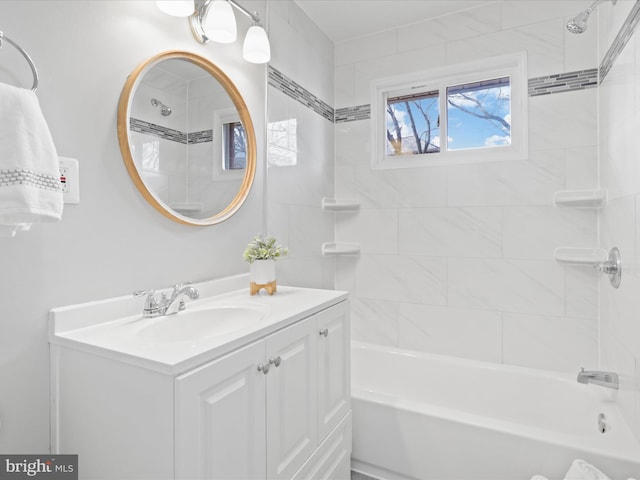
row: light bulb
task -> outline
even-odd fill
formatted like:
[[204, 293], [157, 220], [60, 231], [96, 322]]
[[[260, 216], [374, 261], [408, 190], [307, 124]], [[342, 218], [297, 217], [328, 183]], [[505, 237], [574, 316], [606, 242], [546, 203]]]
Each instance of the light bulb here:
[[260, 64], [269, 62], [271, 57], [270, 52], [270, 46], [268, 38], [264, 28], [258, 24], [254, 24], [248, 29], [243, 46], [243, 57], [247, 62]]
[[210, 5], [205, 21], [204, 27], [207, 37], [216, 42], [221, 43], [233, 43], [237, 37], [237, 30], [235, 17], [231, 5], [225, 0], [214, 0]]
[[185, 17], [189, 16], [193, 14], [195, 10], [194, 0], [157, 0], [156, 5], [160, 10], [169, 15], [180, 17]]

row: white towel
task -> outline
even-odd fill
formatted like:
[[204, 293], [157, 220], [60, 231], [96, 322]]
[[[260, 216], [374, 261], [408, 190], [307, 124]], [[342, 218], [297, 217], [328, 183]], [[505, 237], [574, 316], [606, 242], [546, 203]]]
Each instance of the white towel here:
[[565, 477], [565, 480], [611, 480], [610, 478], [594, 466], [581, 459], [575, 459]]
[[28, 230], [32, 223], [57, 221], [61, 219], [63, 208], [63, 200], [57, 153], [53, 141], [36, 96], [33, 91], [0, 83], [0, 227], [0, 235], [13, 236], [18, 231]]

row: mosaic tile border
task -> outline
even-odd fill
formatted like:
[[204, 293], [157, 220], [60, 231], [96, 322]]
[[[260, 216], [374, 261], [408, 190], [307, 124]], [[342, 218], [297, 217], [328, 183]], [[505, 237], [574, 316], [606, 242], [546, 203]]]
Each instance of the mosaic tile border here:
[[130, 120], [130, 130], [136, 132], [155, 136], [167, 140], [183, 144], [192, 144], [213, 142], [213, 130], [206, 130], [188, 133], [162, 126], [131, 117]]
[[335, 110], [334, 118], [334, 122], [338, 123], [368, 119], [370, 118], [371, 108], [372, 107], [368, 104], [358, 106], [342, 108]]
[[329, 105], [297, 83], [273, 67], [269, 65], [268, 70], [268, 84], [314, 111], [329, 121], [334, 122], [334, 109]]
[[598, 83], [598, 68], [590, 69], [532, 78], [528, 79], [528, 95], [531, 97], [584, 89], [597, 87]]
[[600, 66], [600, 72], [599, 77], [600, 83], [602, 83], [618, 57], [625, 47], [634, 33], [640, 20], [640, 1], [636, 1], [630, 12], [613, 42], [603, 59]]
[[[333, 123], [342, 123], [369, 119], [371, 114], [371, 108], [369, 104], [340, 108], [335, 110], [309, 92], [303, 87], [284, 75], [273, 67], [269, 65], [269, 85], [273, 87], [311, 109]], [[598, 68], [584, 70], [531, 78], [528, 81], [528, 95], [532, 97], [537, 96], [561, 93], [571, 91], [598, 87]]]
[[213, 141], [213, 131], [211, 128], [210, 130], [206, 130], [194, 132], [187, 133], [187, 140], [189, 144], [207, 143]]

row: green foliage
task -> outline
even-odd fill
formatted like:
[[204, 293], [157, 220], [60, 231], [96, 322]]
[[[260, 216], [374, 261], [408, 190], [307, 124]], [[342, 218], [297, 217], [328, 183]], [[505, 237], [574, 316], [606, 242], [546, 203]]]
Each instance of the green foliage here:
[[256, 236], [248, 245], [243, 254], [243, 259], [251, 264], [256, 260], [275, 260], [288, 253], [288, 249], [276, 244], [276, 239], [271, 237], [264, 239], [260, 236]]

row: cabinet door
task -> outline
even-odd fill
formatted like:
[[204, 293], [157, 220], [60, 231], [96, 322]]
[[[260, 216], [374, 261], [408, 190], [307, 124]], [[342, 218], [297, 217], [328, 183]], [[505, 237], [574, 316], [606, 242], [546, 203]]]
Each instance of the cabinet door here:
[[341, 421], [350, 409], [350, 325], [349, 321], [350, 315], [349, 302], [346, 301], [321, 312], [317, 315], [318, 341], [318, 407], [319, 437], [321, 441]]
[[273, 362], [267, 376], [267, 476], [269, 480], [291, 478], [317, 447], [317, 377], [316, 360], [317, 335], [315, 318], [311, 317], [270, 336], [266, 340], [267, 359]]
[[260, 341], [194, 370], [177, 378], [175, 386], [175, 425], [176, 479], [265, 479], [266, 454], [265, 444], [265, 375], [257, 370], [257, 365], [265, 360], [264, 342]]

